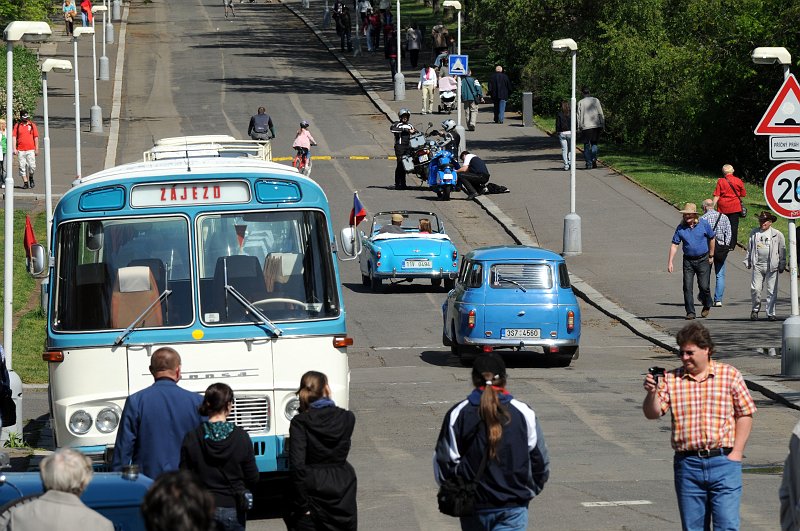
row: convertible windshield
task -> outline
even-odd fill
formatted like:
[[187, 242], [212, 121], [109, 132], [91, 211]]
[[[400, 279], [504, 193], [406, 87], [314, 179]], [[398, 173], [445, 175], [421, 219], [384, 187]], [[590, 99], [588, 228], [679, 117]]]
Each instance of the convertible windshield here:
[[171, 290], [173, 294], [162, 299], [136, 327], [143, 328], [185, 326], [193, 321], [190, 273], [188, 222], [183, 216], [94, 220], [60, 224], [56, 238], [57, 274], [54, 288], [55, 304], [53, 315], [53, 329], [60, 331], [82, 331], [127, 328], [166, 290]]
[[204, 322], [209, 324], [226, 323], [259, 322], [258, 316], [231, 294], [231, 287], [272, 321], [320, 319], [339, 316], [339, 304], [335, 281], [330, 242], [324, 216], [319, 210], [288, 211], [205, 215], [198, 219], [198, 249], [201, 315]]
[[[421, 232], [436, 233], [442, 232], [443, 228], [436, 214], [427, 212], [407, 211], [402, 212], [403, 219], [400, 226], [406, 234], [416, 234]], [[382, 212], [377, 214], [373, 217], [372, 234], [382, 233], [381, 229], [386, 226], [392, 225], [392, 216], [397, 214], [390, 212]]]

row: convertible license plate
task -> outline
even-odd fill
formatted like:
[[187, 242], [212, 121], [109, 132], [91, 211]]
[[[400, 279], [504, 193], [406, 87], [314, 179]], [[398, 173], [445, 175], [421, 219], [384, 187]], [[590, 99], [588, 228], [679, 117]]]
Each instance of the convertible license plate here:
[[540, 338], [540, 329], [530, 329], [526, 328], [524, 329], [504, 329], [502, 335], [503, 338]]
[[432, 265], [431, 261], [426, 259], [410, 259], [404, 261], [403, 267], [406, 268], [423, 269], [421, 268], [431, 269]]
[[422, 163], [427, 162], [428, 160], [428, 156], [426, 155], [420, 155], [418, 158], [419, 162]]

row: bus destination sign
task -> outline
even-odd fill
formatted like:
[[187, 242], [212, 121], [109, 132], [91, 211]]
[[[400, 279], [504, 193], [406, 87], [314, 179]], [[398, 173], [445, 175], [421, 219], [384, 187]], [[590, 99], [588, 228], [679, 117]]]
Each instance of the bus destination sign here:
[[131, 193], [131, 205], [136, 208], [153, 207], [169, 207], [173, 206], [246, 203], [250, 202], [250, 190], [248, 184], [244, 181], [200, 181], [194, 182], [162, 183], [138, 185], [134, 187]]

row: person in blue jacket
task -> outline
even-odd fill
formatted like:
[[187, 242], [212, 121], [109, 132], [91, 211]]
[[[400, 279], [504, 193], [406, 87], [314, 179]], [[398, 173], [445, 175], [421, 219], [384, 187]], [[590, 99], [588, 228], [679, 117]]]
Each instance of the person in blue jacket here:
[[138, 465], [141, 472], [152, 479], [157, 478], [162, 472], [179, 470], [181, 445], [186, 434], [206, 420], [197, 412], [203, 397], [176, 385], [181, 377], [181, 358], [177, 351], [168, 347], [161, 347], [153, 353], [149, 369], [155, 380], [153, 385], [129, 396], [124, 407], [117, 435], [112, 462], [112, 471], [119, 471], [131, 464]]
[[446, 414], [436, 445], [434, 457], [434, 472], [437, 483], [458, 476], [470, 481], [474, 481], [484, 455], [488, 454], [487, 464], [479, 480], [476, 495], [476, 510], [473, 516], [460, 518], [461, 530], [526, 530], [528, 523], [528, 506], [530, 501], [541, 492], [549, 477], [549, 457], [542, 431], [535, 413], [528, 405], [515, 399], [505, 388], [507, 380], [506, 369], [502, 358], [495, 354], [479, 356], [474, 363], [472, 373], [474, 389], [466, 399], [453, 406]]

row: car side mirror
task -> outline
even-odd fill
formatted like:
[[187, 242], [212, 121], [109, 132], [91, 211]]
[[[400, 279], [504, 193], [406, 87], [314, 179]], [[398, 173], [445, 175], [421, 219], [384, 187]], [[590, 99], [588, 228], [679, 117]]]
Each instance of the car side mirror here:
[[30, 275], [37, 277], [41, 276], [47, 267], [46, 251], [43, 245], [37, 243], [30, 246], [30, 259], [28, 263], [28, 270]]
[[355, 257], [355, 244], [356, 232], [354, 227], [349, 226], [341, 229], [341, 234], [340, 241], [342, 249], [345, 255], [349, 257]]

